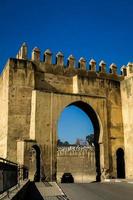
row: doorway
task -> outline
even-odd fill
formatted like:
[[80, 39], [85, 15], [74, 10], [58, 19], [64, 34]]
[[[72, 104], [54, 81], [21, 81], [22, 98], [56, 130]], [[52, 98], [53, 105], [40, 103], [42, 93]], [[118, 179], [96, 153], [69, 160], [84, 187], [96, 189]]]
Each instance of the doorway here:
[[125, 178], [125, 165], [124, 154], [124, 150], [121, 148], [120, 148], [116, 151], [116, 155], [117, 169], [117, 178]]
[[36, 182], [39, 182], [40, 180], [40, 149], [37, 145], [33, 145], [32, 148], [32, 153], [35, 158], [35, 169], [34, 176], [33, 180]]

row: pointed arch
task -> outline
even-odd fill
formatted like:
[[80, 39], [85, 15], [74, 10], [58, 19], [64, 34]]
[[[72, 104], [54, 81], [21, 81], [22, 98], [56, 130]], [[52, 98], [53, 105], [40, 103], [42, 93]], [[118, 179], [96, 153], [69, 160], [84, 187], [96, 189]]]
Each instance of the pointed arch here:
[[79, 108], [87, 114], [87, 115], [90, 119], [93, 125], [94, 131], [94, 138], [95, 154], [95, 160], [96, 164], [95, 162], [96, 168], [96, 181], [100, 181], [101, 180], [101, 176], [100, 161], [100, 145], [99, 147], [100, 133], [101, 125], [100, 120], [97, 114], [93, 108], [87, 103], [83, 101], [76, 101], [74, 102], [73, 102], [66, 106], [63, 110], [67, 107], [74, 105], [75, 106]]
[[117, 178], [125, 178], [125, 165], [124, 154], [124, 150], [122, 148], [118, 148], [116, 152], [116, 156], [117, 170]]

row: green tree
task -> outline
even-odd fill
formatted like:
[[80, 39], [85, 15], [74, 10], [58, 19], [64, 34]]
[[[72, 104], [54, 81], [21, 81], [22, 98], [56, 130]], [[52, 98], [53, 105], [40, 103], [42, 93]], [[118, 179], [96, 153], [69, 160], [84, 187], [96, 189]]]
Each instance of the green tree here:
[[59, 139], [57, 141], [57, 146], [63, 146], [63, 142]]
[[87, 141], [89, 145], [93, 146], [94, 142], [94, 134], [91, 134], [86, 136], [86, 141]]
[[69, 146], [69, 142], [67, 141], [65, 141], [64, 144], [64, 146]]
[[57, 141], [57, 146], [69, 146], [69, 142], [68, 141], [62, 142], [59, 138]]

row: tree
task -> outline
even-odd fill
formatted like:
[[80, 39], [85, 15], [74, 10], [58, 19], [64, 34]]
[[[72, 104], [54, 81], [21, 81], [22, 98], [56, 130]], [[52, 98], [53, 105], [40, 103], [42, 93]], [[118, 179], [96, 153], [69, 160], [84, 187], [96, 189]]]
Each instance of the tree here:
[[86, 136], [86, 141], [87, 141], [89, 145], [93, 146], [94, 144], [94, 134], [91, 134]]
[[64, 144], [64, 146], [69, 146], [69, 142], [67, 141], [65, 141]]
[[62, 142], [59, 138], [57, 141], [57, 146], [69, 146], [69, 142], [68, 141]]
[[57, 146], [63, 146], [63, 142], [59, 139], [57, 141]]

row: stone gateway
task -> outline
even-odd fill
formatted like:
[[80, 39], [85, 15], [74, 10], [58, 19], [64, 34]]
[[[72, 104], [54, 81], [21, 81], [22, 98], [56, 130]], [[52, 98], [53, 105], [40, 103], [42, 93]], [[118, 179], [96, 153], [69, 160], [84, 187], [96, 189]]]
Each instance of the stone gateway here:
[[71, 54], [68, 58], [68, 64], [64, 67], [64, 55], [60, 52], [56, 54], [56, 63], [52, 64], [52, 54], [50, 50], [45, 50], [43, 61], [40, 60], [40, 48], [33, 48], [31, 59], [27, 59], [27, 46], [24, 42], [17, 55], [16, 58], [10, 58], [7, 62], [0, 77], [0, 120], [1, 124], [0, 129], [0, 156], [19, 163], [21, 165], [26, 165], [29, 169], [29, 177], [37, 181], [41, 179], [48, 180], [56, 180], [57, 168], [57, 158], [61, 153], [57, 151], [57, 141], [58, 137], [57, 128], [58, 121], [61, 113], [67, 106], [74, 105], [82, 109], [90, 118], [94, 127], [95, 149], [95, 170], [95, 179], [99, 181], [107, 177], [128, 178], [133, 178], [133, 152], [132, 148], [133, 140], [133, 67], [132, 63], [122, 67], [122, 75], [117, 75], [117, 68], [115, 64], [111, 64], [110, 69], [110, 73], [106, 73], [106, 64], [101, 60], [98, 71], [96, 71], [96, 62], [92, 59], [89, 63], [89, 70], [86, 69], [86, 59], [80, 58], [78, 67], [75, 67], [75, 59]]

